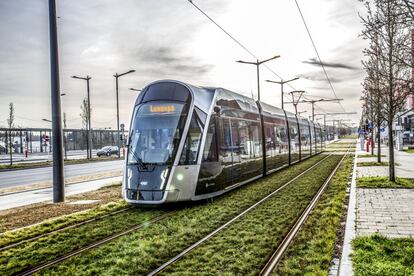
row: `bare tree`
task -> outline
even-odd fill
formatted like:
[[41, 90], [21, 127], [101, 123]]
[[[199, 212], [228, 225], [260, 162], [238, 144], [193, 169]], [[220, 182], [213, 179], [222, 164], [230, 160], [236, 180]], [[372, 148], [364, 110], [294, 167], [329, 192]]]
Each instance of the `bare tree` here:
[[362, 35], [365, 39], [369, 39], [374, 47], [366, 48], [364, 54], [370, 57], [375, 57], [377, 63], [373, 70], [375, 75], [378, 79], [379, 90], [383, 93], [378, 93], [382, 108], [381, 113], [383, 114], [388, 127], [389, 153], [389, 177], [390, 181], [395, 181], [394, 142], [392, 127], [393, 121], [396, 116], [403, 108], [407, 97], [411, 92], [412, 80], [410, 74], [410, 69], [412, 65], [411, 55], [412, 51], [407, 45], [410, 35], [410, 28], [407, 22], [407, 7], [404, 0], [375, 0], [371, 2], [366, 1], [365, 4], [368, 14], [362, 20], [365, 29], [363, 30]]
[[7, 119], [7, 123], [9, 130], [9, 134], [8, 145], [5, 145], [9, 148], [10, 162], [10, 166], [14, 165], [13, 164], [13, 141], [14, 133], [13, 135], [12, 130], [14, 127], [14, 105], [11, 101], [9, 104], [9, 115]]
[[89, 141], [88, 137], [89, 123], [89, 114], [92, 112], [89, 112], [89, 107], [87, 99], [86, 98], [82, 100], [81, 111], [80, 115], [82, 119], [82, 129], [84, 130], [83, 133], [83, 138], [84, 142], [86, 140], [87, 151], [89, 154]]

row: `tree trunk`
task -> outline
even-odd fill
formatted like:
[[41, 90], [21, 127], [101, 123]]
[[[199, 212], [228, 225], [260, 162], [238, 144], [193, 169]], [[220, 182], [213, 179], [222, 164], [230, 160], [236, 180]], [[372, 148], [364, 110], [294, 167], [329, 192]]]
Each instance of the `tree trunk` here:
[[12, 133], [10, 129], [9, 134], [9, 148], [10, 162], [10, 166], [14, 165], [13, 164], [12, 155], [13, 148]]
[[389, 180], [395, 182], [395, 173], [394, 154], [394, 146], [392, 128], [392, 120], [388, 120], [388, 136], [389, 144], [388, 142], [389, 150]]
[[378, 137], [377, 146], [377, 162], [380, 163], [381, 163], [381, 136], [380, 134], [381, 130], [381, 126], [379, 121], [377, 124], [377, 139]]
[[375, 139], [374, 130], [374, 126], [372, 126], [371, 141], [371, 155], [374, 155], [374, 151]]

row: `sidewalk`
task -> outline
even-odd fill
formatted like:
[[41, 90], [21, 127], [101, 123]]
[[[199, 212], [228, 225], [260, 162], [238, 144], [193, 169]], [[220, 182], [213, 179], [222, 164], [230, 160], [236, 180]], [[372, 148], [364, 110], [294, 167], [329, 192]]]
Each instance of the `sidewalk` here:
[[[395, 163], [399, 164], [399, 166], [395, 166], [396, 172], [396, 177], [410, 178], [414, 178], [414, 154], [407, 153], [402, 151], [394, 151]], [[389, 176], [388, 166], [372, 166], [370, 167], [357, 167], [357, 176], [360, 177], [383, 176]], [[381, 154], [386, 156], [381, 158], [381, 162], [388, 162], [388, 147], [381, 147]], [[377, 157], [362, 158], [358, 159], [358, 162], [377, 162]], [[364, 151], [357, 150], [357, 155], [371, 154]], [[374, 149], [376, 155], [376, 149]]]
[[[50, 201], [52, 198], [52, 188], [45, 188], [45, 189], [16, 193], [3, 196], [0, 196], [0, 210], [4, 210], [23, 206], [46, 201]], [[122, 176], [114, 177], [91, 181], [74, 184], [69, 185], [65, 187], [65, 192], [66, 196], [82, 193], [89, 191], [96, 190], [102, 187], [110, 185], [114, 183], [122, 180]]]
[[[377, 158], [364, 157], [363, 159], [358, 156], [371, 154], [361, 150], [357, 144], [356, 155], [356, 164], [355, 168], [356, 175], [352, 180], [349, 206], [346, 227], [343, 256], [341, 262], [340, 275], [352, 275], [352, 264], [350, 256], [352, 252], [350, 244], [354, 237], [370, 235], [377, 233], [389, 238], [403, 237], [410, 238], [414, 238], [414, 189], [372, 188], [356, 188], [356, 178], [378, 176], [389, 176], [388, 166], [357, 166], [362, 162], [377, 162]], [[396, 167], [396, 176], [406, 178], [414, 178], [414, 154], [410, 154], [402, 151], [395, 151], [395, 162], [400, 165]], [[381, 154], [386, 156], [381, 158], [381, 162], [388, 162], [388, 148], [381, 146]]]

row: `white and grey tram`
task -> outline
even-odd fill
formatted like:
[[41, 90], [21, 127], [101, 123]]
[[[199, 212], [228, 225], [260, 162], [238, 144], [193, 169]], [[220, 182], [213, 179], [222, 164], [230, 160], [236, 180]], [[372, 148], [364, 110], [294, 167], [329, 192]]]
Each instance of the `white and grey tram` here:
[[320, 125], [291, 113], [222, 88], [198, 87], [177, 81], [165, 80], [152, 83], [143, 89], [136, 100], [131, 122], [123, 181], [123, 195], [126, 201], [132, 204], [152, 205], [182, 201], [194, 201], [214, 197], [242, 185], [321, 152], [325, 144], [323, 131]]

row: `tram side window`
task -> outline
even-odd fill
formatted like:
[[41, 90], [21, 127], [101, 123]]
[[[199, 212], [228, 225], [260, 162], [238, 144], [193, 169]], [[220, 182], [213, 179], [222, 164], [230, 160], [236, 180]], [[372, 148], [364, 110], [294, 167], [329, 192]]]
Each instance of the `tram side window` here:
[[250, 124], [249, 128], [250, 136], [252, 143], [252, 147], [253, 147], [252, 151], [253, 153], [253, 157], [258, 157], [262, 156], [262, 143], [260, 138], [259, 125], [259, 124], [255, 122], [251, 122], [248, 124]]
[[229, 119], [224, 118], [220, 118], [220, 128], [221, 132], [220, 145], [220, 150], [219, 154], [220, 158], [220, 161], [225, 162], [232, 162], [231, 138], [230, 126], [230, 122]]
[[182, 153], [179, 164], [182, 165], [189, 165], [197, 163], [197, 157], [201, 140], [203, 128], [204, 126], [202, 121], [195, 111], [193, 113], [191, 120], [190, 125]]
[[204, 148], [203, 157], [203, 162], [213, 162], [217, 161], [217, 150], [216, 127], [215, 122], [216, 118], [212, 117], [210, 120], [210, 124], [209, 125]]
[[242, 160], [246, 159], [250, 159], [250, 158], [252, 151], [251, 142], [249, 136], [249, 132], [248, 123], [245, 121], [240, 120], [238, 123], [238, 131], [240, 139], [240, 156]]

